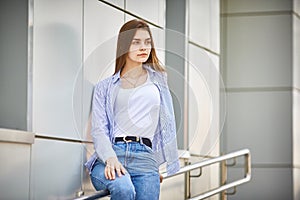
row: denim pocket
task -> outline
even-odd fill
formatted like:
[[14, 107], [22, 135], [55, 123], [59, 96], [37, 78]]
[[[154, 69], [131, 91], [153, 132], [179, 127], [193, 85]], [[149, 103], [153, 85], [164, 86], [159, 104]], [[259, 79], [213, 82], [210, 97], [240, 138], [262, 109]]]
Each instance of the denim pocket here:
[[147, 152], [152, 154], [153, 152], [152, 148], [151, 148], [148, 146], [144, 144], [142, 144], [142, 145]]
[[118, 142], [120, 143], [115, 143], [113, 146], [114, 151], [116, 152], [121, 151], [121, 152], [126, 150], [125, 144], [123, 143]]

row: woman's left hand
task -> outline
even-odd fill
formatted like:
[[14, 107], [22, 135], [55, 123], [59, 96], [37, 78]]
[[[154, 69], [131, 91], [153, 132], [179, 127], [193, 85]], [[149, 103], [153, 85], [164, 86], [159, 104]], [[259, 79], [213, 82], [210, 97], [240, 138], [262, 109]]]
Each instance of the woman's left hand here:
[[111, 157], [106, 160], [105, 175], [106, 179], [113, 180], [116, 178], [115, 176], [116, 172], [119, 177], [120, 177], [126, 173], [126, 170], [118, 160], [118, 158], [116, 157]]

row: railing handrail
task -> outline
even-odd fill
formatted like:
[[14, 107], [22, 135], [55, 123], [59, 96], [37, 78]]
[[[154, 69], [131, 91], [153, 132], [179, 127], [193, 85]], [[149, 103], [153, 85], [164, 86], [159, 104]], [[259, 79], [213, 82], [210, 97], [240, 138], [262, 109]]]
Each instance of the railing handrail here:
[[[167, 173], [163, 173], [162, 175], [164, 178], [165, 179], [185, 173], [189, 171], [190, 171], [203, 167], [219, 162], [237, 157], [244, 155], [250, 155], [250, 151], [248, 149], [244, 149], [242, 150], [236, 151], [228, 154], [213, 158], [212, 158], [195, 163], [187, 166], [182, 167], [177, 173], [168, 176]], [[250, 171], [251, 166], [250, 164], [249, 169]]]
[[166, 175], [168, 174], [164, 173], [162, 175], [165, 179], [173, 177], [200, 168], [213, 164], [238, 157], [243, 156], [243, 155], [246, 157], [245, 162], [245, 167], [244, 165], [245, 173], [244, 178], [226, 184], [214, 189], [210, 190], [192, 198], [187, 199], [190, 200], [197, 200], [204, 199], [219, 193], [221, 192], [245, 183], [250, 181], [251, 177], [251, 161], [250, 150], [248, 149], [242, 149], [244, 150], [240, 150], [230, 153], [214, 158], [209, 159], [183, 167], [176, 173], [172, 175], [168, 176]]
[[[214, 189], [210, 190], [190, 199], [189, 197], [189, 200], [197, 200], [206, 198], [212, 196], [221, 192], [245, 183], [250, 181], [251, 177], [251, 161], [250, 150], [248, 149], [242, 149], [244, 150], [240, 150], [217, 157], [205, 160], [186, 166], [182, 167], [177, 173], [168, 176], [166, 172], [161, 175], [165, 178], [163, 179], [168, 179], [175, 176], [189, 172], [193, 170], [224, 161], [238, 157], [243, 156], [245, 156], [245, 174], [243, 179], [240, 179], [226, 184]], [[93, 194], [77, 198], [74, 200], [90, 200], [107, 196], [110, 193], [106, 190], [102, 191], [99, 191]]]

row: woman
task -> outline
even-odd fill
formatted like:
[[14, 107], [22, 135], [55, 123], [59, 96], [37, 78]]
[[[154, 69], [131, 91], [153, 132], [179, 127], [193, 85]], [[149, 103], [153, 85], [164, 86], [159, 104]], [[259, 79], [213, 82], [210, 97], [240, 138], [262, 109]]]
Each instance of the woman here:
[[143, 21], [135, 19], [124, 24], [121, 28], [118, 37], [116, 57], [115, 73], [110, 77], [101, 81], [95, 86], [94, 91], [92, 107], [92, 129], [91, 134], [93, 138], [95, 152], [86, 164], [90, 172], [91, 180], [96, 190], [109, 189], [112, 200], [118, 199], [127, 200], [135, 199], [140, 200], [152, 200], [159, 199], [160, 185], [161, 178], [158, 168], [163, 163], [167, 162], [167, 174], [173, 174], [179, 170], [179, 166], [176, 137], [176, 128], [172, 100], [167, 84], [167, 79], [165, 70], [160, 64], [155, 52], [153, 40], [149, 26]]

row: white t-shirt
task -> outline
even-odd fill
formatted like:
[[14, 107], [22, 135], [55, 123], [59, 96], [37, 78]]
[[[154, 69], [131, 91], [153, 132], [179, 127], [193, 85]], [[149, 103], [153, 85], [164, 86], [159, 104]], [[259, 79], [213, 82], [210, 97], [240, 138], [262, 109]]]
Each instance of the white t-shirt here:
[[115, 119], [116, 125], [114, 130], [115, 132], [115, 137], [136, 136], [148, 138], [152, 141], [158, 124], [160, 104], [160, 96], [158, 88], [149, 80], [149, 74], [145, 83], [135, 88], [125, 89], [121, 87], [118, 92], [114, 106]]

